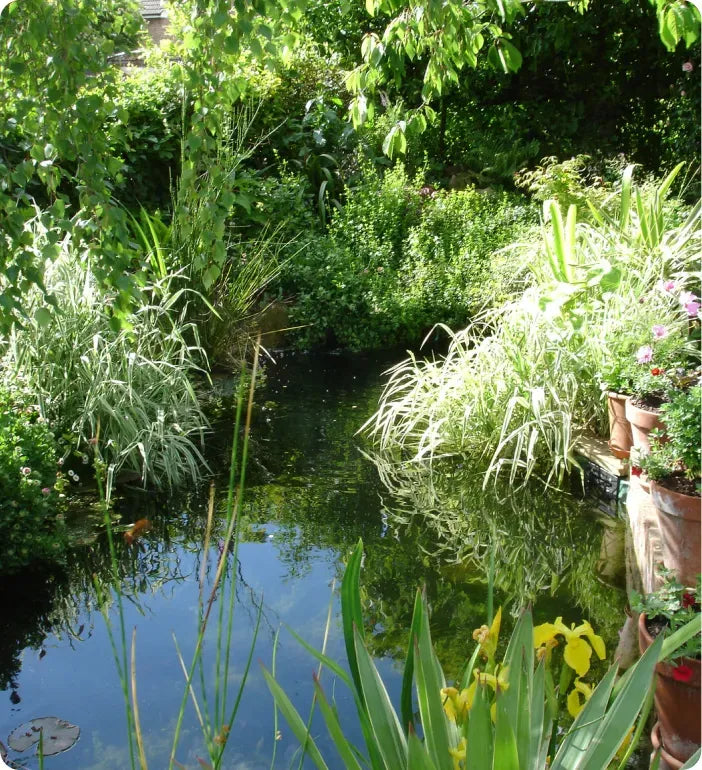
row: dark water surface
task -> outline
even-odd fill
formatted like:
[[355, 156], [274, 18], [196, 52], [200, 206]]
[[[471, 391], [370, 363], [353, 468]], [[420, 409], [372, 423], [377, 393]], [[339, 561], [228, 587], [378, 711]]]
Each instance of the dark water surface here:
[[[497, 552], [496, 605], [534, 600], [536, 623], [562, 616], [567, 623], [589, 618], [611, 648], [622, 620], [623, 593], [597, 578], [596, 569], [603, 566], [602, 526], [587, 504], [528, 491], [507, 499], [484, 492], [472, 470], [456, 466], [433, 475], [424, 471], [403, 475], [387, 464], [378, 468], [362, 454], [363, 440], [353, 434], [375, 408], [382, 383], [379, 373], [397, 358], [297, 355], [267, 366], [263, 386], [258, 388], [239, 554], [236, 606], [232, 631], [228, 708], [234, 703], [260, 605], [263, 611], [252, 666], [222, 767], [231, 770], [269, 768], [275, 747], [274, 768], [294, 767], [297, 745], [282, 717], [274, 724], [274, 709], [258, 663], [271, 667], [275, 635], [286, 623], [317, 648], [322, 645], [330, 600], [333, 608], [326, 654], [345, 661], [334, 583], [343, 575], [343, 560], [361, 536], [367, 550], [362, 578], [366, 599], [370, 645], [392, 698], [398, 699], [403, 655], [415, 588], [424, 584], [432, 611], [433, 634], [447, 673], [456, 674], [472, 649], [471, 632], [484, 622], [488, 546]], [[46, 769], [123, 770], [129, 767], [124, 703], [105, 621], [97, 608], [93, 583], [108, 591], [110, 571], [106, 538], [96, 513], [85, 516], [79, 532], [85, 543], [74, 552], [65, 571], [27, 574], [0, 582], [0, 742], [18, 725], [36, 717], [57, 716], [81, 727], [81, 738], [71, 750], [45, 760]], [[136, 662], [139, 708], [150, 768], [166, 768], [184, 681], [172, 635], [189, 662], [195, 643], [208, 491], [206, 487], [165, 504], [148, 493], [124, 493], [115, 506], [125, 524], [148, 516], [154, 528], [133, 546], [116, 538], [128, 641], [136, 627]], [[315, 660], [284, 629], [280, 634], [276, 660], [277, 677], [304, 717], [309, 713]], [[219, 471], [215, 510], [220, 529], [231, 429], [226, 410], [219, 429], [208, 441], [213, 467]], [[183, 767], [195, 769], [207, 755], [194, 709], [189, 703], [176, 756]], [[348, 733], [360, 746], [352, 699], [327, 671], [321, 681], [333, 693]], [[216, 616], [206, 638], [202, 678], [210, 707], [214, 698]], [[333, 767], [340, 766], [320, 717], [314, 717], [312, 731]], [[220, 535], [213, 539], [207, 573], [211, 579]], [[117, 606], [112, 598], [109, 611], [113, 629], [117, 630]], [[37, 759], [25, 754], [24, 767], [37, 768]]]

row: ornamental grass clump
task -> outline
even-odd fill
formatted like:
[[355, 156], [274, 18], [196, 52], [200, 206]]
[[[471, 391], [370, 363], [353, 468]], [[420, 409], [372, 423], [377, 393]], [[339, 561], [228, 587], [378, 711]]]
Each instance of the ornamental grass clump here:
[[559, 484], [567, 473], [578, 466], [574, 448], [583, 433], [606, 433], [607, 413], [601, 389], [615, 386], [602, 374], [616, 369], [621, 358], [634, 361], [638, 347], [655, 344], [656, 326], [665, 328], [665, 345], [691, 367], [700, 354], [691, 338], [700, 321], [690, 318], [693, 300], [680, 307], [656, 287], [665, 278], [689, 288], [700, 249], [700, 205], [695, 206], [681, 225], [676, 207], [670, 216], [664, 200], [681, 166], [677, 168], [654, 190], [645, 193], [631, 185], [632, 166], [625, 171], [617, 203], [601, 210], [591, 207], [591, 223], [580, 223], [574, 205], [565, 214], [553, 200], [545, 203], [542, 239], [525, 253], [534, 280], [522, 295], [486, 312], [461, 332], [446, 330], [451, 341], [446, 355], [440, 360], [420, 360], [414, 356], [392, 368], [377, 413], [363, 426], [379, 448], [399, 460], [414, 462], [450, 455], [486, 463], [485, 484], [503, 475], [513, 484], [523, 484], [532, 474], [548, 485]]
[[67, 443], [66, 454], [77, 453], [88, 458], [97, 453], [113, 475], [124, 469], [138, 475], [143, 482], [168, 487], [199, 479], [205, 463], [200, 447], [208, 424], [194, 387], [198, 380], [206, 381], [206, 360], [198, 340], [197, 328], [186, 320], [188, 293], [184, 279], [171, 275], [143, 287], [143, 302], [128, 318], [129, 323], [116, 329], [112, 309], [115, 297], [100, 290], [87, 257], [63, 243], [62, 254], [45, 273], [46, 290], [55, 298], [57, 307], [49, 312], [37, 291], [32, 298], [31, 315], [22, 328], [16, 328], [10, 333], [2, 363], [2, 376], [6, 384], [16, 384], [33, 395], [43, 414]]

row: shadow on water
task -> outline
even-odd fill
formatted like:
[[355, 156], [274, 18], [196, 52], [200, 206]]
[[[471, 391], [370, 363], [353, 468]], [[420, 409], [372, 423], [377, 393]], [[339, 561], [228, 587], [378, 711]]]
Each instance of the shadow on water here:
[[[599, 580], [595, 568], [602, 555], [602, 527], [587, 504], [567, 496], [527, 490], [514, 497], [482, 490], [474, 473], [455, 464], [402, 470], [382, 458], [367, 459], [368, 446], [354, 433], [375, 408], [382, 383], [381, 372], [398, 357], [296, 355], [269, 365], [257, 393], [248, 476], [240, 526], [243, 540], [235, 568], [239, 576], [234, 655], [239, 664], [247, 652], [257, 605], [263, 599], [263, 622], [254, 657], [270, 667], [274, 634], [284, 622], [318, 647], [321, 643], [332, 581], [342, 576], [344, 557], [362, 536], [366, 554], [362, 577], [370, 644], [392, 697], [398, 696], [401, 671], [396, 661], [404, 656], [413, 598], [417, 586], [425, 586], [432, 611], [432, 632], [447, 673], [457, 673], [471, 648], [471, 631], [485, 621], [487, 550], [494, 545], [497, 554], [496, 601], [512, 608], [533, 601], [537, 623], [562, 614], [566, 623], [588, 617], [612, 646], [623, 617], [623, 592]], [[96, 607], [93, 580], [108, 588], [110, 571], [106, 538], [88, 505], [75, 531], [79, 541], [64, 568], [18, 575], [0, 582], [0, 681], [6, 706], [0, 713], [0, 741], [22, 721], [54, 714], [82, 727], [81, 739], [72, 750], [51, 759], [52, 769], [121, 770], [128, 767], [123, 705], [104, 623]], [[115, 506], [119, 526], [148, 517], [152, 528], [131, 546], [118, 536], [118, 567], [129, 629], [137, 627], [139, 695], [149, 760], [154, 768], [164, 768], [183, 682], [170, 634], [174, 631], [187, 659], [194, 645], [206, 515], [207, 486], [165, 500], [141, 491], [123, 491]], [[275, 736], [272, 702], [258, 670], [249, 678], [224, 765], [241, 770], [268, 768], [274, 744], [277, 748], [276, 767], [289, 767], [297, 747], [285, 724]], [[310, 706], [314, 661], [284, 632], [278, 653], [278, 678], [303, 715]], [[231, 427], [226, 406], [207, 445], [218, 488], [224, 491]], [[188, 711], [178, 760], [190, 769], [204, 753], [195, 716]], [[334, 694], [352, 738], [361, 744], [351, 699], [337, 686]], [[327, 653], [338, 660], [345, 660], [336, 599]], [[218, 551], [225, 501], [222, 491], [216, 495], [212, 555]], [[321, 720], [312, 724], [322, 748], [329, 748]], [[225, 397], [232, 383], [218, 383]]]

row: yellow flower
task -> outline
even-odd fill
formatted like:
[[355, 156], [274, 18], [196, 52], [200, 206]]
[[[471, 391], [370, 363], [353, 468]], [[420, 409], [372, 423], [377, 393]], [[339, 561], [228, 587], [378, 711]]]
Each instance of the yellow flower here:
[[[568, 711], [573, 718], [577, 716], [591, 696], [593, 691], [591, 686], [583, 682], [578, 677], [574, 681], [574, 689], [567, 695], [567, 707]], [[582, 693], [583, 700], [579, 699]]]
[[474, 631], [472, 636], [474, 640], [479, 642], [482, 654], [490, 661], [493, 662], [496, 653], [501, 621], [501, 608], [499, 608], [490, 627], [484, 625]]
[[441, 690], [441, 694], [444, 698], [443, 705], [445, 713], [450, 720], [456, 723], [461, 724], [464, 720], [468, 711], [471, 707], [474, 693], [470, 693], [470, 688], [465, 688], [459, 692], [455, 687], [448, 687]]
[[466, 738], [462, 737], [457, 747], [453, 749], [449, 749], [449, 753], [453, 759], [453, 766], [454, 770], [461, 770], [461, 762], [466, 761], [467, 745]]
[[[589, 670], [591, 657], [593, 648], [601, 660], [605, 658], [605, 646], [601, 637], [595, 634], [589, 622], [584, 622], [577, 627], [573, 623], [569, 629], [562, 621], [562, 617], [558, 617], [554, 623], [545, 623], [534, 628], [534, 647], [537, 649], [546, 644], [560, 634], [567, 641], [564, 650], [564, 661], [581, 677]], [[585, 637], [589, 640], [589, 644], [581, 637]]]
[[462, 724], [473, 704], [478, 683], [489, 686], [496, 692], [503, 692], [509, 688], [508, 675], [509, 667], [498, 667], [495, 674], [481, 673], [478, 668], [474, 669], [474, 680], [469, 687], [459, 691], [454, 687], [448, 687], [441, 690], [444, 710], [448, 718], [455, 723]]

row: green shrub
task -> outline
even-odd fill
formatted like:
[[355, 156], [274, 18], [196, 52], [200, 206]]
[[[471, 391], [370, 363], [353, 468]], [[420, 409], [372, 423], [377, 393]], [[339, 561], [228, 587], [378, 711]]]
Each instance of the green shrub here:
[[334, 215], [327, 235], [309, 238], [283, 269], [282, 291], [295, 297], [290, 316], [295, 323], [308, 325], [298, 337], [302, 345], [330, 343], [355, 350], [388, 347], [400, 343], [417, 343], [435, 323], [463, 324], [486, 303], [503, 294], [505, 282], [511, 280], [503, 258], [493, 258], [493, 253], [522, 234], [534, 215], [521, 198], [503, 193], [468, 190], [453, 192], [436, 191], [424, 185], [421, 176], [411, 179], [401, 164], [383, 174], [367, 163], [361, 184], [349, 191], [344, 208]]
[[162, 64], [156, 68], [140, 68], [130, 72], [120, 81], [116, 107], [123, 112], [109, 127], [113, 152], [125, 161], [115, 190], [122, 201], [130, 205], [137, 202], [149, 207], [163, 207], [169, 203], [171, 179], [179, 174], [183, 100], [182, 86], [177, 68]]
[[59, 474], [57, 479], [57, 454], [54, 436], [37, 406], [30, 406], [6, 389], [0, 387], [0, 573], [17, 570], [35, 560], [54, 559], [61, 555], [65, 543], [62, 518], [55, 512], [62, 483]]

